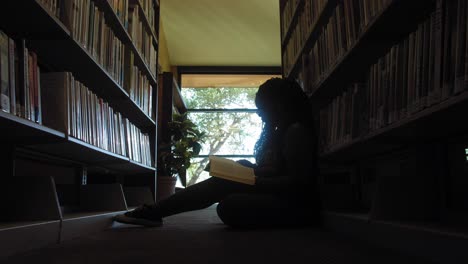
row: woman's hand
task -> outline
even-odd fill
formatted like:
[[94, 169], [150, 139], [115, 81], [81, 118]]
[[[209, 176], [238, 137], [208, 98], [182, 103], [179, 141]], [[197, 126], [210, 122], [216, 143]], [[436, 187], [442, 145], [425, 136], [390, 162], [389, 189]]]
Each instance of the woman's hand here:
[[236, 161], [238, 163], [244, 166], [251, 168], [255, 168], [256, 166], [257, 165], [253, 163], [248, 160], [244, 159]]

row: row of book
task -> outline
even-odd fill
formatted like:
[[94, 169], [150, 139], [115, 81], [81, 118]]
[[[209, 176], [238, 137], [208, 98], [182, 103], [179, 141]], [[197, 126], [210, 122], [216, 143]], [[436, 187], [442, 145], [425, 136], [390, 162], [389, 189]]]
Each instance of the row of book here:
[[[77, 40], [95, 59], [110, 75], [119, 85], [123, 86], [125, 90], [129, 92], [131, 98], [147, 115], [151, 116], [152, 112], [151, 105], [151, 92], [152, 87], [149, 83], [148, 75], [145, 77], [135, 64], [133, 60], [134, 55], [132, 50], [124, 45], [116, 36], [110, 26], [106, 25], [106, 14], [98, 9], [98, 5], [92, 0], [81, 1], [75, 0], [62, 2], [62, 14], [61, 18], [65, 25], [71, 30], [73, 38]], [[133, 17], [135, 13], [139, 14], [139, 9], [134, 5], [129, 10], [128, 0], [115, 0], [109, 2], [116, 12], [119, 17], [128, 21], [129, 15]], [[146, 33], [145, 42], [142, 49], [144, 55], [148, 53], [148, 59], [152, 63], [148, 63], [153, 73], [156, 74], [156, 60], [157, 52], [151, 41], [146, 41], [151, 36]], [[141, 47], [140, 36], [136, 33], [138, 29], [143, 30], [143, 26], [138, 16], [137, 19], [141, 23], [130, 23], [129, 28], [129, 33], [131, 33], [137, 47]], [[132, 59], [127, 59], [129, 55]]]
[[43, 123], [45, 125], [68, 134], [68, 135], [100, 148], [123, 156], [126, 156], [133, 160], [149, 166], [152, 165], [151, 158], [149, 136], [143, 133], [127, 119], [117, 112], [106, 102], [95, 94], [82, 83], [75, 79], [71, 72], [53, 72], [51, 73], [42, 73], [41, 80], [42, 91], [41, 96], [43, 103]]
[[[387, 7], [391, 0], [377, 0], [373, 1], [363, 0], [341, 0], [337, 2], [332, 13], [327, 22], [323, 27], [318, 29], [320, 34], [317, 40], [313, 43], [314, 49], [321, 49], [318, 53], [319, 57], [314, 60], [320, 60], [319, 67], [327, 69], [332, 64], [349, 48], [354, 44], [369, 24], [383, 10]], [[302, 47], [309, 36], [315, 25], [315, 21], [327, 2], [327, 1], [319, 5], [313, 1], [309, 4], [306, 0], [304, 10], [295, 29], [290, 41], [286, 47], [283, 56], [284, 63], [283, 68], [284, 72], [288, 73], [295, 65], [298, 54], [302, 52]], [[324, 70], [316, 70], [321, 74]], [[315, 52], [311, 49], [311, 53]]]
[[129, 4], [129, 0], [107, 0], [112, 8], [124, 27], [128, 30], [128, 16]]
[[128, 30], [131, 37], [135, 44], [137, 49], [142, 55], [145, 60], [147, 65], [149, 65], [151, 71], [156, 77], [157, 73], [157, 51], [153, 43], [153, 36], [150, 32], [144, 25], [142, 16], [144, 16], [139, 8], [132, 8], [129, 13], [129, 28]]
[[291, 35], [287, 41], [284, 49], [283, 56], [283, 69], [285, 73], [288, 73], [294, 65], [296, 61], [298, 56], [302, 51], [303, 47], [309, 36], [313, 27], [318, 19], [320, 13], [321, 13], [328, 2], [328, 0], [319, 0], [317, 1], [305, 0], [303, 9], [297, 15], [297, 23], [290, 25], [293, 27]]
[[40, 96], [41, 89], [40, 82], [40, 70], [38, 66], [37, 54], [29, 50], [26, 46], [25, 40], [21, 39], [16, 42], [0, 30], [0, 108], [1, 110], [32, 121], [38, 123], [42, 123], [42, 110]]
[[71, 32], [74, 39], [79, 43], [94, 57], [97, 62], [103, 66], [119, 85], [123, 85], [123, 81], [124, 75], [123, 71], [124, 63], [123, 55], [125, 46], [121, 41], [114, 33], [112, 29], [106, 22], [105, 13], [99, 10], [94, 1], [88, 0], [71, 0], [62, 2], [63, 5], [62, 20]]
[[301, 0], [287, 0], [289, 1], [285, 1], [285, 3], [281, 11], [281, 29], [282, 39], [284, 39], [285, 35], [288, 30], [291, 23], [294, 17], [294, 15], [301, 2]]
[[153, 88], [147, 77], [137, 66], [133, 65], [133, 63], [128, 63], [129, 67], [126, 69], [125, 73], [129, 75], [126, 76], [126, 82], [125, 86], [130, 97], [141, 109], [144, 113], [153, 118], [152, 97]]
[[364, 136], [368, 133], [377, 130], [413, 115], [424, 109], [432, 107], [468, 89], [468, 47], [467, 43], [468, 35], [468, 3], [463, 0], [437, 0], [435, 10], [429, 18], [419, 24], [416, 30], [407, 37], [392, 47], [369, 68], [367, 80], [347, 89], [320, 112], [321, 120], [322, 150], [332, 149], [356, 137]]
[[58, 0], [40, 0], [40, 1], [44, 6], [46, 8], [54, 15], [57, 17], [60, 17], [60, 1]]
[[[154, 0], [138, 0], [138, 4], [140, 5], [143, 10], [144, 14], [148, 21], [151, 26], [151, 27], [155, 27], [155, 23], [157, 18], [155, 10], [158, 8], [155, 4]], [[155, 31], [152, 29], [151, 29], [151, 30]]]
[[320, 110], [319, 117], [320, 122], [319, 139], [319, 153], [325, 153], [331, 151], [352, 140], [362, 135], [366, 135], [369, 131], [369, 107], [368, 87], [366, 83], [355, 83], [344, 89], [343, 93], [335, 98], [328, 104]]

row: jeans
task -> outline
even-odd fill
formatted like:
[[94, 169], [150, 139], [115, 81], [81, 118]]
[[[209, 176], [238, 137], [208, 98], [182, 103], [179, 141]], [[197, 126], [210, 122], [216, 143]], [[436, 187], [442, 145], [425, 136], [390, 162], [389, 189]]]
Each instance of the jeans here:
[[282, 195], [259, 192], [256, 186], [248, 185], [218, 178], [213, 177], [206, 180], [188, 187], [161, 201], [156, 205], [155, 209], [159, 211], [161, 217], [165, 217], [183, 212], [202, 209], [218, 203], [217, 210], [218, 215], [223, 222], [228, 225], [234, 227], [261, 227], [294, 226], [303, 225], [312, 223], [316, 224], [317, 216], [317, 212], [313, 208], [309, 208], [302, 203], [293, 199], [289, 199]]

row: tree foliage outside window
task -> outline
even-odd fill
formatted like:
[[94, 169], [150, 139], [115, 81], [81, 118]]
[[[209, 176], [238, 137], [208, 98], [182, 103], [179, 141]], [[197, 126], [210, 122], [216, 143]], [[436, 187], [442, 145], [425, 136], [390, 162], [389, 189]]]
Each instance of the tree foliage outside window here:
[[206, 132], [205, 142], [200, 153], [201, 157], [193, 160], [192, 165], [187, 172], [187, 184], [188, 186], [205, 179], [210, 176], [204, 170], [208, 162], [208, 156], [213, 154], [230, 156], [241, 155], [248, 155], [245, 158], [253, 159], [253, 148], [261, 130], [261, 121], [255, 111], [255, 106], [254, 99], [258, 88], [182, 88], [182, 95], [189, 110], [189, 118], [202, 130]]

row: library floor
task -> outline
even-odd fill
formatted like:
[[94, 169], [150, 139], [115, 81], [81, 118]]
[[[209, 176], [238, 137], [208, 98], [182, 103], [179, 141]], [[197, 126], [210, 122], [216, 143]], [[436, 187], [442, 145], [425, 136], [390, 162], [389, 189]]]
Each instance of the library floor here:
[[216, 216], [215, 206], [201, 211], [186, 213], [166, 218], [164, 226], [160, 228], [143, 228], [130, 225], [115, 224], [112, 228], [95, 234], [87, 235], [58, 244], [16, 255], [5, 260], [5, 263], [164, 263], [244, 263], [303, 263], [326, 264], [357, 263], [361, 264], [370, 263], [384, 264], [389, 263], [407, 264], [434, 263], [422, 259], [403, 255], [391, 250], [379, 249], [367, 244], [333, 233], [315, 228], [299, 229], [259, 230], [242, 231], [226, 228]]

